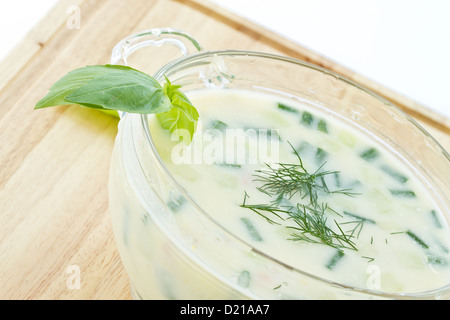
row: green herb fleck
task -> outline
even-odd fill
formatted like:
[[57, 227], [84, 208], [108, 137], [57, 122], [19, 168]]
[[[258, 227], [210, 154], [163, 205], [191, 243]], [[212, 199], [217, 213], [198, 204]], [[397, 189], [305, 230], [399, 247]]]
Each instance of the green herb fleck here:
[[376, 220], [374, 220], [367, 218], [351, 213], [350, 213], [346, 211], [344, 211], [344, 215], [345, 214], [354, 218], [358, 220], [359, 220], [373, 224], [377, 223], [374, 221]]
[[430, 248], [429, 247], [425, 242], [414, 233], [410, 230], [409, 229], [406, 233], [407, 235], [415, 241], [422, 247], [426, 249]]
[[337, 251], [330, 260], [326, 266], [328, 269], [333, 270], [338, 262], [339, 261], [345, 256], [344, 251], [340, 250], [337, 250]]
[[281, 284], [277, 286], [272, 289], [272, 290], [276, 290], [282, 287], [282, 284]]
[[339, 172], [335, 172], [334, 175], [335, 185], [338, 187], [342, 186], [341, 185], [340, 177], [340, 173]]
[[295, 108], [288, 106], [287, 105], [282, 103], [278, 103], [278, 109], [289, 112], [294, 113], [299, 113], [299, 111]]
[[219, 166], [227, 168], [232, 168], [237, 169], [243, 167], [239, 164], [227, 163], [221, 162], [218, 162], [214, 163], [218, 166]]
[[369, 260], [367, 262], [369, 263], [374, 261], [376, 259], [372, 257], [362, 256], [362, 258]]

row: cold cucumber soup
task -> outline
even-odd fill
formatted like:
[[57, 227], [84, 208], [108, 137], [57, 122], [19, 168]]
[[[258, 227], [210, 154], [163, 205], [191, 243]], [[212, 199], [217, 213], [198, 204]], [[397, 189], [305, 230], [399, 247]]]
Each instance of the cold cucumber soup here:
[[[399, 157], [368, 135], [328, 114], [322, 113], [298, 101], [283, 99], [267, 94], [227, 89], [189, 91], [188, 96], [199, 111], [200, 119], [196, 133], [191, 144], [187, 146], [176, 141], [151, 117], [149, 125], [152, 138], [162, 159], [173, 177], [186, 191], [188, 198], [172, 193], [165, 200], [172, 215], [171, 221], [180, 231], [185, 228], [208, 233], [208, 227], [202, 228], [189, 202], [193, 201], [224, 229], [265, 256], [293, 269], [340, 285], [378, 292], [401, 294], [419, 293], [444, 287], [450, 283], [450, 231], [444, 216], [417, 175], [400, 161]], [[261, 259], [250, 253], [233, 256], [232, 244], [222, 240], [214, 251], [217, 256], [231, 262], [204, 266], [213, 275], [246, 293], [248, 297], [275, 299], [333, 298], [332, 294], [314, 292], [321, 288], [296, 282], [262, 266]], [[196, 272], [178, 272], [176, 266], [167, 261], [167, 271], [158, 271], [157, 285], [139, 287], [139, 295], [144, 296], [154, 294], [155, 287], [163, 286], [161, 298], [191, 298], [192, 294], [183, 284], [183, 277], [189, 277]], [[205, 276], [205, 281], [197, 281], [196, 290], [204, 293], [202, 298], [232, 298], [236, 296], [214, 291], [214, 281]], [[200, 257], [197, 263], [201, 265], [206, 247], [193, 236], [184, 243], [190, 254]], [[155, 250], [159, 253], [152, 259], [160, 263], [167, 259], [164, 249]], [[150, 232], [145, 227], [131, 232]], [[147, 258], [135, 256], [134, 261]], [[152, 261], [143, 262], [144, 265], [151, 265]]]

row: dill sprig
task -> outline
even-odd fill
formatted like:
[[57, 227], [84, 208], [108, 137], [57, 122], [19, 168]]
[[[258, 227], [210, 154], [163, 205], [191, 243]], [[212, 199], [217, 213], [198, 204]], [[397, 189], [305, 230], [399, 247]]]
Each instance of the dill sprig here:
[[351, 192], [351, 189], [345, 189], [329, 190], [325, 177], [328, 175], [333, 175], [340, 172], [334, 171], [322, 170], [325, 164], [324, 162], [315, 172], [311, 173], [307, 171], [299, 154], [291, 144], [289, 143], [299, 163], [279, 163], [277, 169], [266, 163], [266, 170], [255, 170], [255, 182], [263, 183], [263, 186], [256, 189], [271, 196], [277, 196], [274, 202], [278, 203], [284, 198], [290, 199], [297, 194], [302, 198], [309, 197], [311, 204], [317, 203], [318, 196], [318, 192], [323, 192], [329, 194], [343, 194], [348, 196], [352, 196], [358, 194]]
[[[335, 219], [333, 229], [327, 220], [329, 213], [341, 215], [329, 207], [327, 203], [319, 202], [320, 194], [343, 194], [349, 196], [357, 195], [349, 189], [330, 190], [327, 185], [325, 176], [338, 173], [337, 171], [329, 171], [323, 170], [325, 163], [312, 173], [308, 173], [299, 154], [291, 145], [299, 163], [279, 163], [277, 169], [267, 163], [265, 170], [256, 170], [254, 182], [263, 184], [256, 189], [269, 196], [272, 200], [267, 204], [247, 204], [248, 195], [245, 191], [244, 200], [241, 206], [251, 210], [273, 224], [285, 224], [286, 228], [292, 230], [289, 240], [322, 244], [339, 249], [345, 249], [357, 250], [353, 239], [359, 236], [365, 221], [361, 219], [339, 224]], [[345, 231], [342, 226], [354, 224], [350, 230]], [[295, 196], [300, 200], [295, 205], [290, 202]]]
[[345, 232], [340, 225], [334, 220], [337, 230], [337, 231], [332, 230], [327, 224], [327, 218], [325, 213], [327, 209], [327, 205], [325, 204], [318, 205], [314, 207], [307, 206], [297, 203], [297, 210], [294, 210], [289, 218], [295, 223], [295, 226], [286, 226], [290, 229], [296, 230], [298, 232], [292, 234], [290, 240], [299, 241], [305, 241], [315, 243], [324, 244], [339, 249], [347, 248], [348, 249], [356, 250], [356, 247], [353, 241], [355, 228], [354, 228], [349, 232]]
[[[331, 209], [325, 204], [318, 205], [316, 202], [314, 206], [299, 203], [295, 206], [279, 206], [272, 204], [247, 204], [248, 193], [245, 193], [244, 200], [241, 207], [249, 209], [265, 219], [268, 223], [280, 225], [284, 223], [286, 228], [293, 231], [287, 240], [302, 241], [319, 244], [324, 244], [337, 249], [346, 249], [357, 250], [354, 241], [356, 231], [362, 229], [363, 220], [347, 222], [339, 224], [335, 219], [336, 231], [329, 227], [327, 221], [326, 211]], [[343, 231], [342, 224], [354, 223], [357, 225], [348, 231]]]

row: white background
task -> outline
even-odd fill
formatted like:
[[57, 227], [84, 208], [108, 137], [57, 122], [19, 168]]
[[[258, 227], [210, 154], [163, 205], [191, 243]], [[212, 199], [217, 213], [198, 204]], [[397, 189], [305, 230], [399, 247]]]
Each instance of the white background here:
[[0, 59], [2, 59], [9, 50], [40, 20], [57, 1], [58, 0], [0, 0]]
[[[449, 118], [450, 118], [450, 0], [217, 0], [210, 0], [216, 2], [317, 52], [384, 85], [400, 92]], [[12, 1], [0, 0], [0, 58], [41, 19], [57, 0], [16, 0]]]

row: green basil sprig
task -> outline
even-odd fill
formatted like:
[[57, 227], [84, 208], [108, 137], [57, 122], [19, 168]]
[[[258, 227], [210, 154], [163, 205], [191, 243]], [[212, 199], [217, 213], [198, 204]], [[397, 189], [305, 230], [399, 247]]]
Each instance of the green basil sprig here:
[[47, 95], [36, 104], [35, 109], [39, 109], [53, 106], [73, 104], [96, 109], [121, 111], [129, 113], [150, 114], [156, 114], [162, 126], [172, 133], [178, 134], [180, 139], [191, 141], [196, 129], [196, 123], [200, 115], [185, 94], [180, 90], [180, 86], [174, 85], [166, 78], [166, 82], [163, 87], [154, 78], [147, 74], [127, 66], [113, 65], [92, 65], [73, 70], [52, 85]]

